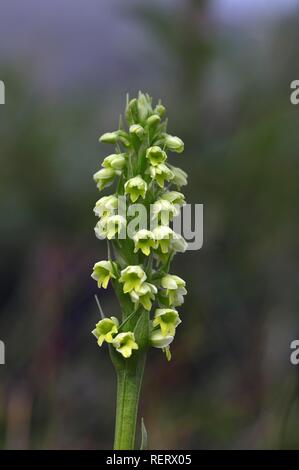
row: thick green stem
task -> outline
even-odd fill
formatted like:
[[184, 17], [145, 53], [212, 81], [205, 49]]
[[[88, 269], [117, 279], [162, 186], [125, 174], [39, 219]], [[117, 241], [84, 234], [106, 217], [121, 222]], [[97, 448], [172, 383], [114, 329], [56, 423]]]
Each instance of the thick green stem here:
[[127, 361], [124, 368], [120, 370], [117, 370], [117, 391], [116, 414], [114, 450], [133, 450], [135, 445], [135, 434], [138, 409], [140, 392], [143, 376], [146, 355], [145, 353], [135, 361]]

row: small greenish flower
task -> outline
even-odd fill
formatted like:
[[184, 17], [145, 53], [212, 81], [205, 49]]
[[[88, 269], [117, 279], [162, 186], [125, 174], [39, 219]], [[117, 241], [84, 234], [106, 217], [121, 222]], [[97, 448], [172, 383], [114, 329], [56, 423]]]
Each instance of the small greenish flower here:
[[176, 310], [168, 308], [160, 308], [156, 309], [154, 318], [153, 322], [153, 326], [155, 327], [159, 326], [162, 334], [165, 338], [165, 336], [169, 335], [174, 337], [176, 328], [181, 322], [178, 312]]
[[117, 269], [117, 264], [111, 261], [105, 260], [104, 261], [100, 261], [94, 264], [93, 269], [93, 271], [91, 277], [96, 280], [99, 288], [103, 287], [105, 289], [107, 288], [109, 281], [111, 278], [115, 279], [116, 277], [114, 273]]
[[160, 103], [155, 107], [154, 112], [157, 113], [162, 118], [166, 111], [166, 108]]
[[98, 238], [106, 238], [110, 240], [116, 237], [116, 235], [120, 235], [122, 231], [124, 231], [126, 227], [126, 220], [123, 216], [119, 215], [113, 215], [106, 217], [102, 218], [96, 225], [95, 229], [95, 233]]
[[149, 311], [151, 310], [152, 306], [152, 302], [155, 298], [155, 294], [157, 294], [157, 287], [152, 284], [145, 282], [137, 289], [133, 289], [130, 293], [131, 301], [137, 304], [141, 303], [144, 308]]
[[163, 349], [167, 348], [172, 342], [174, 338], [175, 337], [169, 334], [168, 333], [165, 337], [162, 333], [160, 329], [156, 329], [158, 330], [153, 330], [150, 337], [150, 342], [153, 347]]
[[173, 219], [173, 216], [177, 216], [179, 212], [178, 208], [175, 205], [168, 201], [164, 199], [158, 199], [152, 206], [152, 215], [154, 219], [157, 218], [159, 222], [163, 225], [168, 225], [169, 221]]
[[160, 247], [162, 253], [164, 254], [168, 253], [171, 241], [175, 235], [175, 233], [170, 227], [162, 225], [155, 228], [153, 230], [154, 235], [157, 242], [157, 247]]
[[147, 126], [149, 127], [153, 127], [157, 125], [161, 120], [161, 116], [160, 118], [159, 114], [154, 114], [148, 118], [146, 122]]
[[134, 350], [138, 350], [138, 345], [135, 340], [135, 337], [133, 332], [122, 332], [124, 333], [119, 333], [113, 340], [112, 344], [116, 349], [124, 358], [128, 358], [131, 357], [133, 349]]
[[129, 129], [129, 131], [131, 134], [135, 134], [139, 139], [143, 139], [142, 138], [144, 134], [144, 129], [141, 125], [137, 124], [132, 124]]
[[93, 176], [93, 178], [97, 184], [98, 189], [101, 191], [102, 190], [106, 187], [112, 184], [116, 175], [116, 171], [110, 168], [104, 168], [96, 172]]
[[155, 238], [153, 232], [149, 231], [150, 230], [141, 229], [135, 234], [133, 238], [135, 245], [135, 247], [134, 252], [137, 253], [140, 249], [144, 255], [149, 256], [151, 249], [152, 248], [156, 248], [156, 243]]
[[162, 287], [166, 290], [166, 296], [168, 297], [170, 305], [177, 306], [181, 305], [184, 301], [184, 296], [187, 292], [186, 287], [185, 289], [186, 284], [184, 280], [178, 276], [169, 274], [167, 274], [162, 278], [161, 283]]
[[114, 170], [117, 175], [120, 175], [126, 163], [126, 155], [125, 153], [122, 153], [118, 154], [112, 154], [106, 157], [101, 165], [105, 168]]
[[179, 137], [168, 135], [170, 134], [166, 134], [165, 139], [165, 146], [170, 150], [177, 153], [182, 153], [184, 149], [184, 143]]
[[101, 198], [97, 201], [95, 206], [94, 209], [94, 213], [99, 217], [106, 217], [114, 214], [118, 206], [118, 200], [117, 196], [113, 195], [109, 195], [111, 196], [105, 196]]
[[146, 194], [147, 188], [147, 184], [142, 178], [139, 174], [138, 176], [132, 178], [128, 180], [125, 184], [125, 194], [129, 194], [132, 202], [134, 203], [140, 196], [144, 199]]
[[114, 144], [117, 142], [118, 138], [118, 131], [113, 131], [115, 132], [108, 132], [103, 134], [99, 139], [100, 142], [105, 143], [109, 143]]
[[112, 343], [113, 339], [113, 335], [117, 334], [118, 333], [118, 329], [119, 323], [117, 318], [113, 317], [109, 318], [105, 318], [100, 321], [97, 323], [95, 328], [92, 332], [92, 334], [96, 337], [98, 341], [97, 341], [99, 346], [103, 346], [102, 345], [105, 340], [108, 343]]
[[133, 290], [138, 290], [143, 282], [145, 281], [147, 277], [144, 271], [141, 266], [137, 265], [132, 265], [127, 267], [121, 271], [121, 275], [119, 279], [119, 282], [123, 283], [123, 293], [127, 293]]
[[167, 181], [171, 181], [174, 177], [174, 175], [170, 168], [169, 168], [163, 163], [162, 163], [155, 166], [150, 165], [149, 171], [151, 178], [155, 180], [160, 187], [163, 188], [164, 186], [164, 182]]
[[146, 158], [151, 162], [149, 163], [153, 166], [156, 166], [162, 163], [164, 163], [167, 158], [166, 152], [162, 150], [159, 146], [155, 146], [148, 148], [146, 152]]
[[185, 252], [188, 246], [188, 244], [185, 240], [181, 235], [176, 233], [174, 238], [171, 240], [170, 247], [173, 251], [183, 253]]
[[186, 204], [185, 200], [185, 196], [181, 193], [177, 191], [168, 191], [166, 192], [160, 196], [162, 200], [163, 199], [166, 200], [172, 203], [172, 204], [180, 206], [180, 207], [185, 205]]
[[182, 186], [187, 185], [187, 177], [188, 177], [187, 173], [180, 168], [179, 167], [175, 167], [171, 165], [168, 165], [172, 172], [172, 173], [174, 176], [172, 180], [172, 183], [176, 185], [179, 189]]

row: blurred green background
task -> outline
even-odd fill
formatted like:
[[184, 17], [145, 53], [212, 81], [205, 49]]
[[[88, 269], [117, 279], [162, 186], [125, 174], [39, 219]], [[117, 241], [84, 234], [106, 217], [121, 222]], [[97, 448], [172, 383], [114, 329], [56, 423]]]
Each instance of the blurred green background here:
[[109, 149], [97, 142], [99, 135], [117, 126], [119, 113], [124, 109], [126, 92], [133, 96], [140, 90], [162, 99], [168, 111], [170, 132], [183, 138], [186, 151], [174, 161], [188, 172], [187, 202], [204, 204], [204, 244], [201, 250], [177, 256], [172, 270], [186, 279], [189, 292], [182, 310], [183, 323], [173, 347], [173, 360], [168, 365], [160, 351], [152, 350], [148, 357], [141, 407], [149, 435], [150, 449], [299, 448], [299, 367], [290, 365], [290, 342], [299, 336], [298, 195], [299, 108], [290, 104], [290, 82], [299, 78], [298, 62], [299, 42], [299, 1], [252, 2], [239, 0], [200, 1], [196, 0], [168, 1], [67, 0], [50, 2], [5, 0], [1, 3], [0, 78], [6, 84], [6, 104], [0, 108], [1, 201], [0, 339], [6, 344], [6, 366], [0, 366], [0, 448], [85, 449], [112, 448], [114, 420], [115, 376], [106, 350], [99, 350], [90, 332], [99, 317], [93, 295], [97, 293], [107, 315], [118, 313], [113, 291], [99, 291], [90, 276], [93, 263], [105, 257], [106, 244], [95, 239], [93, 229], [96, 222], [92, 209], [99, 194], [91, 178]]

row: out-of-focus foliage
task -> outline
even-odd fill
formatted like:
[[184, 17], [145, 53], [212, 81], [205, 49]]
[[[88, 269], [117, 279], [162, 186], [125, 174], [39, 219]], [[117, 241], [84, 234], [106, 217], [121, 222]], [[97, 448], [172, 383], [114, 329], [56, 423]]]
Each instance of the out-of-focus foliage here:
[[[180, 165], [190, 174], [187, 198], [189, 202], [204, 204], [204, 244], [202, 249], [177, 258], [174, 269], [187, 281], [189, 294], [184, 305], [184, 323], [173, 349], [173, 360], [168, 365], [155, 350], [149, 355], [142, 400], [142, 410], [152, 448], [298, 448], [297, 423], [299, 416], [298, 373], [289, 361], [289, 343], [298, 333], [298, 185], [299, 109], [289, 103], [289, 84], [296, 76], [298, 16], [271, 24], [255, 24], [247, 28], [227, 28], [211, 19], [207, 3], [189, 0], [171, 9], [155, 4], [122, 11], [124, 22], [138, 24], [143, 40], [132, 56], [130, 43], [127, 56], [117, 65], [117, 74], [98, 89], [78, 86], [72, 94], [54, 101], [32, 89], [29, 72], [26, 80], [20, 78], [20, 68], [9, 65], [4, 80], [11, 87], [10, 98], [0, 110], [1, 188], [1, 291], [0, 337], [6, 344], [7, 365], [0, 368], [0, 448], [110, 448], [112, 440], [115, 379], [108, 358], [98, 352], [90, 334], [98, 315], [93, 297], [96, 289], [90, 277], [90, 265], [104, 257], [105, 248], [94, 239], [92, 207], [96, 194], [91, 178], [104, 155], [97, 143], [97, 136], [114, 126], [109, 120], [123, 105], [126, 90], [134, 94], [139, 88], [165, 100], [173, 127], [169, 132], [182, 136], [187, 148]], [[100, 298], [107, 315], [112, 316], [118, 308], [109, 289]], [[127, 62], [151, 71], [151, 75], [141, 78]], [[123, 81], [131, 83], [131, 90], [123, 89]], [[106, 47], [113, 49], [114, 43], [107, 38]]]

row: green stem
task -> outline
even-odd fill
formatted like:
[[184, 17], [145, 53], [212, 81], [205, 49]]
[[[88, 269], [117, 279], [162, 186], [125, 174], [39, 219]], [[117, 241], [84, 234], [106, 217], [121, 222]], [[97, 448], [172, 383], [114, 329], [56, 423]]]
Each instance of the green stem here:
[[135, 446], [135, 434], [138, 409], [140, 392], [145, 364], [146, 354], [145, 352], [136, 360], [125, 361], [125, 367], [117, 370], [117, 390], [116, 413], [114, 450], [133, 450]]

